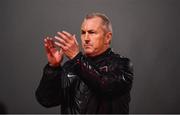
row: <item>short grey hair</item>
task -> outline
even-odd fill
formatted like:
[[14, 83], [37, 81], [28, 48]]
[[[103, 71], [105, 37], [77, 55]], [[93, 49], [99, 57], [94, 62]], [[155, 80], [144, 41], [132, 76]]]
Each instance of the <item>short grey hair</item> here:
[[90, 13], [86, 15], [85, 19], [90, 19], [96, 17], [98, 17], [102, 19], [102, 23], [105, 27], [106, 32], [112, 32], [112, 25], [110, 20], [105, 14], [97, 12], [92, 12], [94, 13]]

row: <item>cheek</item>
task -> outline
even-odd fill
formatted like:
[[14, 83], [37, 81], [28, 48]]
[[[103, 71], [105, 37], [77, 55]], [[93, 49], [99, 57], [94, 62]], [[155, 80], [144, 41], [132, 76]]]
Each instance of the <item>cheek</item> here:
[[95, 45], [99, 44], [99, 36], [98, 35], [96, 36], [91, 37], [91, 42]]
[[84, 40], [82, 36], [81, 37], [81, 42], [83, 45], [84, 41]]
[[98, 48], [102, 45], [101, 44], [98, 40], [94, 40], [93, 42], [92, 40], [93, 48], [96, 49], [100, 49]]

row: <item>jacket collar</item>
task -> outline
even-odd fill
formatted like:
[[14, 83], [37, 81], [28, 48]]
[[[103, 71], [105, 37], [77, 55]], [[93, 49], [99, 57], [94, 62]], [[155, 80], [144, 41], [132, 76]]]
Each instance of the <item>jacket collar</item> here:
[[112, 53], [112, 52], [111, 48], [108, 48], [108, 49], [99, 55], [94, 57], [89, 57], [87, 58], [91, 60], [92, 61], [96, 61], [94, 62], [100, 61], [100, 60], [105, 58], [106, 57], [110, 54]]

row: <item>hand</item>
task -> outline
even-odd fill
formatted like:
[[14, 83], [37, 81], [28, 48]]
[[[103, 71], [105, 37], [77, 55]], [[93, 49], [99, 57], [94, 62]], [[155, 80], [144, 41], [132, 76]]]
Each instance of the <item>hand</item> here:
[[64, 53], [69, 59], [73, 59], [79, 52], [79, 48], [78, 43], [76, 39], [75, 35], [71, 35], [71, 34], [65, 31], [61, 31], [63, 32], [57, 32], [58, 36], [55, 36], [55, 39], [59, 42], [55, 42], [55, 44], [61, 48], [62, 48], [62, 49]]
[[55, 48], [55, 45], [52, 39], [52, 38], [47, 37], [47, 38], [44, 39], [44, 45], [46, 50], [46, 54], [48, 59], [49, 65], [54, 67], [59, 66], [63, 59], [63, 53], [61, 49], [60, 51]]

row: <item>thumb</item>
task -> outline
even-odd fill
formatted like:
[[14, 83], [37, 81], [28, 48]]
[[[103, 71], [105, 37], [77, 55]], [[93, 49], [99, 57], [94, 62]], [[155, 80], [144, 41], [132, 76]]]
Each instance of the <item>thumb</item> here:
[[64, 53], [62, 50], [61, 48], [59, 52], [60, 52], [60, 55], [63, 55]]
[[77, 38], [76, 40], [76, 35], [74, 33], [73, 38], [74, 39], [76, 44], [78, 45]]

